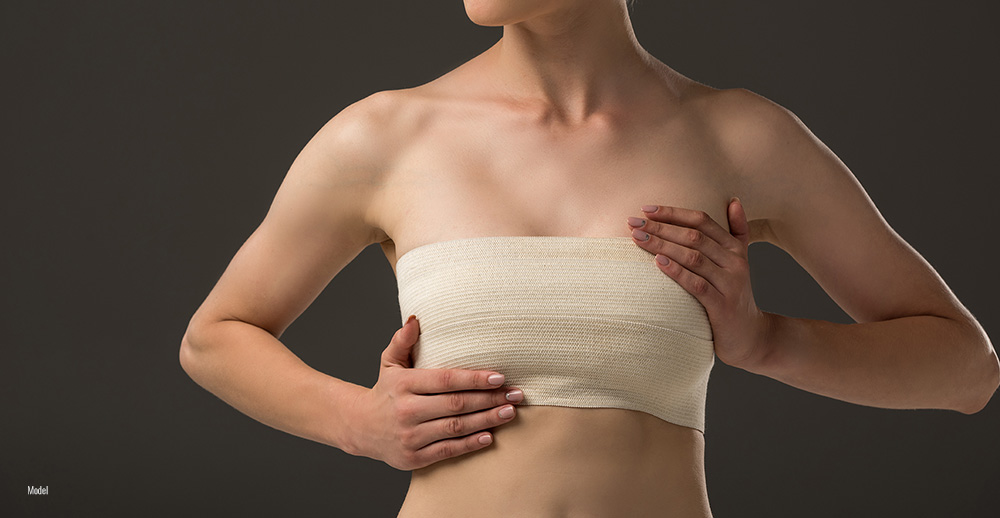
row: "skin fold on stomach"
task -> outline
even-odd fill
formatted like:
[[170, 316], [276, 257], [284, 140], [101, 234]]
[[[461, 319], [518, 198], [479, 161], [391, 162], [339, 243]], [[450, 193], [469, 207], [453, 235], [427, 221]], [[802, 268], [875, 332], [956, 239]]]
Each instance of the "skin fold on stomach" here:
[[613, 408], [582, 408], [534, 405], [515, 406], [517, 414], [513, 421], [493, 429], [494, 442], [486, 448], [442, 461], [411, 472], [411, 483], [397, 518], [464, 517], [608, 517], [617, 516], [671, 518], [711, 518], [704, 473], [704, 437], [698, 430], [673, 424], [642, 412]]

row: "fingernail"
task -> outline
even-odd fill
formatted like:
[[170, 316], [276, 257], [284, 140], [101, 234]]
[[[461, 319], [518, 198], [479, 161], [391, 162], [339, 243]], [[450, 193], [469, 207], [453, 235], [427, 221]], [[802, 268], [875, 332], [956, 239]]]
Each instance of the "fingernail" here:
[[740, 199], [737, 197], [733, 197], [730, 201], [731, 204], [734, 200], [735, 201], [741, 204], [742, 203]]
[[504, 374], [493, 374], [488, 377], [489, 383], [495, 385], [502, 385], [504, 381]]
[[654, 212], [659, 208], [655, 205], [644, 205], [641, 207], [641, 211], [646, 212]]
[[492, 442], [492, 438], [490, 434], [484, 434], [480, 436], [479, 436], [478, 440], [480, 444], [487, 445], [491, 443]]
[[416, 315], [410, 315], [406, 321], [404, 325], [411, 323], [416, 317], [414, 316]]
[[508, 405], [503, 407], [499, 410], [499, 416], [502, 418], [508, 418], [514, 416], [514, 411], [513, 406]]
[[505, 396], [508, 401], [517, 402], [523, 400], [523, 392], [519, 389], [515, 389], [506, 393]]
[[642, 241], [646, 241], [649, 240], [649, 234], [645, 232], [638, 229], [634, 229], [631, 234], [636, 238]]
[[644, 219], [630, 216], [627, 219], [629, 225], [635, 227], [640, 227], [644, 225], [646, 220]]
[[669, 259], [665, 256], [660, 254], [656, 254], [655, 259], [657, 262], [663, 265], [667, 265], [669, 263]]

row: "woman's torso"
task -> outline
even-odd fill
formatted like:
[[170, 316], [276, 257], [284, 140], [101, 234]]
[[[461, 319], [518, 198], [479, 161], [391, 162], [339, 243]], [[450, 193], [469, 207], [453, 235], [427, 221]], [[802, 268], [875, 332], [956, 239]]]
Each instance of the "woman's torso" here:
[[[707, 113], [722, 92], [686, 79], [663, 66], [656, 80], [645, 80], [643, 95], [573, 131], [547, 125], [543, 116], [526, 106], [500, 101], [475, 86], [475, 66], [472, 61], [437, 80], [417, 88], [391, 92], [392, 114], [384, 133], [393, 149], [391, 163], [380, 174], [369, 212], [381, 233], [381, 246], [395, 272], [396, 259], [417, 246], [458, 238], [501, 235], [630, 236], [626, 216], [640, 216], [641, 204], [671, 205], [705, 211], [726, 229], [726, 204], [732, 195], [744, 196], [738, 172], [719, 143]], [[489, 447], [413, 471], [410, 486], [399, 516], [405, 518], [460, 516], [603, 516], [710, 517], [704, 469], [704, 437], [698, 430], [670, 423], [643, 412], [614, 408], [579, 408], [548, 406], [518, 406], [515, 420], [492, 430], [496, 439]]]

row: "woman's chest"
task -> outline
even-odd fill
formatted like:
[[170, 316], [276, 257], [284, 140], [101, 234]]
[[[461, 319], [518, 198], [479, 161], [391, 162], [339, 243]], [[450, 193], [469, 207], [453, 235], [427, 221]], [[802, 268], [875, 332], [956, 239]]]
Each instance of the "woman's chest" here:
[[384, 176], [384, 181], [373, 205], [374, 217], [389, 239], [381, 244], [391, 264], [408, 251], [426, 244], [467, 237], [547, 235], [554, 236], [629, 237], [628, 216], [643, 216], [638, 207], [649, 204], [675, 206], [704, 211], [726, 229], [726, 206], [736, 187], [731, 167], [708, 133], [675, 129], [660, 132], [635, 130], [627, 134], [605, 134], [559, 139], [499, 132], [492, 134], [473, 131], [427, 134], [413, 142]]

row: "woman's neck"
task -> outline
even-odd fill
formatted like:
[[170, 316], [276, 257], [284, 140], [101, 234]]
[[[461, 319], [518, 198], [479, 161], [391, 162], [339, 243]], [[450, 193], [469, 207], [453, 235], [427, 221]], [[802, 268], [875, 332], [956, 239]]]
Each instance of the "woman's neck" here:
[[498, 85], [509, 95], [525, 103], [541, 105], [548, 116], [567, 124], [578, 123], [610, 106], [620, 105], [634, 94], [638, 76], [651, 74], [654, 59], [636, 40], [627, 10], [616, 2], [584, 2], [557, 12], [547, 13], [522, 22], [503, 26], [503, 37], [485, 53], [490, 56]]

